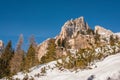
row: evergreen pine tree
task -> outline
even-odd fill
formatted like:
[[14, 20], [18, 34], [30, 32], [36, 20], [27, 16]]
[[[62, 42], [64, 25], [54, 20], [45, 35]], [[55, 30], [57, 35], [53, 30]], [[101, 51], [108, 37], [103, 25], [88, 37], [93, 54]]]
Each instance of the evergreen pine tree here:
[[112, 47], [115, 43], [115, 40], [112, 34], [110, 37], [110, 44]]
[[31, 46], [32, 45], [35, 49], [36, 51], [37, 45], [35, 40], [35, 36], [33, 35], [31, 35], [29, 41]]
[[33, 34], [30, 38], [30, 45], [27, 52], [25, 59], [24, 67], [25, 65], [24, 69], [27, 70], [30, 68], [39, 64], [38, 57], [37, 56], [38, 54], [36, 50], [37, 50], [37, 45], [35, 41]]
[[28, 69], [39, 64], [38, 58], [35, 56], [36, 53], [34, 48], [31, 44], [27, 52], [27, 54], [25, 58], [25, 70], [29, 70]]
[[7, 45], [4, 50], [4, 51], [1, 56], [0, 65], [0, 78], [7, 76], [11, 75], [10, 74], [10, 64], [9, 64], [12, 57], [13, 57], [14, 53], [13, 49], [12, 48], [12, 42], [10, 40]]
[[23, 70], [23, 64], [24, 60], [23, 62], [24, 58], [24, 51], [22, 49], [23, 39], [23, 35], [21, 34], [17, 45], [15, 53], [13, 57], [10, 62], [10, 69], [12, 74], [16, 73], [22, 70]]
[[98, 47], [100, 43], [100, 34], [99, 36], [98, 31], [96, 31], [95, 36], [95, 43]]
[[31, 44], [27, 52], [27, 54], [25, 60], [25, 68], [28, 69], [32, 67], [33, 66], [34, 66], [35, 55], [35, 51], [32, 45]]
[[44, 55], [41, 59], [41, 63], [46, 63], [51, 61], [56, 60], [56, 51], [54, 39], [51, 39], [49, 43], [48, 50], [46, 54], [47, 55]]

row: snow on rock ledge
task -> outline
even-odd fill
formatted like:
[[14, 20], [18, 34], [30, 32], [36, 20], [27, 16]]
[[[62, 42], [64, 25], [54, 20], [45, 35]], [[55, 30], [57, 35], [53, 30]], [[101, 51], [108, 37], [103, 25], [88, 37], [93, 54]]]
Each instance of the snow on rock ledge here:
[[99, 34], [104, 37], [110, 37], [108, 36], [115, 34], [113, 32], [102, 27], [98, 25], [96, 26], [95, 27], [95, 34], [97, 32]]

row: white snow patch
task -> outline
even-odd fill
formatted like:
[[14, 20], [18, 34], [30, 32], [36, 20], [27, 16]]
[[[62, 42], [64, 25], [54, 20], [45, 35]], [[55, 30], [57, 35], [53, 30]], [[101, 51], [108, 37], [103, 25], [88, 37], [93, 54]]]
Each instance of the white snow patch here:
[[[93, 80], [93, 79], [90, 78], [92, 78], [92, 74], [93, 76], [94, 74], [94, 80], [106, 80], [109, 78], [111, 78], [113, 80], [120, 80], [120, 53], [117, 53], [119, 54], [109, 56], [102, 61], [101, 62], [97, 62], [95, 65], [98, 67], [92, 69], [86, 70], [79, 70], [76, 74], [75, 70], [74, 72], [71, 72], [67, 70], [61, 71], [57, 69], [59, 68], [55, 68], [56, 61], [51, 62], [47, 64], [37, 66], [33, 68], [32, 68], [30, 73], [28, 73], [28, 76], [31, 76], [35, 78], [33, 79], [37, 80]], [[40, 73], [41, 68], [42, 68], [45, 67], [48, 69], [46, 70], [47, 72], [45, 76], [38, 77], [34, 77], [34, 75], [38, 73]], [[22, 78], [23, 78], [25, 74], [24, 74], [21, 72], [16, 75], [12, 77], [16, 78], [20, 78], [22, 80]], [[48, 68], [50, 67], [51, 69]]]

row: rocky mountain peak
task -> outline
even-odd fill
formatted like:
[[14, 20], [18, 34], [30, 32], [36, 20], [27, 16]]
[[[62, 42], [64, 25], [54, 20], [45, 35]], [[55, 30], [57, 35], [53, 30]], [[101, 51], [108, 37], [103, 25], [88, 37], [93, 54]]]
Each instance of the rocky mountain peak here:
[[[63, 27], [66, 27], [67, 28], [74, 25], [75, 26], [80, 27], [80, 25], [79, 25], [77, 24], [81, 24], [81, 25], [84, 24], [84, 17], [78, 17], [80, 18], [76, 18], [74, 21], [73, 19], [69, 20], [65, 23]], [[81, 26], [81, 27], [82, 27], [83, 26]]]
[[62, 40], [66, 38], [70, 38], [76, 36], [78, 32], [86, 32], [89, 28], [88, 24], [85, 22], [84, 17], [80, 17], [73, 20], [73, 19], [67, 21], [63, 26], [59, 36], [56, 38]]
[[[56, 46], [56, 52], [60, 54], [64, 54], [68, 52], [66, 51], [70, 51], [72, 53], [76, 52], [78, 49], [91, 48], [94, 46], [96, 46], [96, 36], [95, 32], [96, 33], [100, 34], [100, 39], [102, 40], [100, 40], [102, 44], [99, 45], [104, 45], [106, 43], [104, 39], [109, 40], [108, 38], [111, 37], [109, 36], [115, 34], [111, 31], [104, 28], [100, 26], [95, 26], [95, 30], [90, 29], [90, 28], [86, 21], [85, 21], [83, 16], [75, 19], [68, 20], [66, 23], [65, 21], [65, 23], [62, 27], [60, 34], [54, 38], [54, 42]], [[51, 40], [47, 40], [45, 41], [41, 44], [38, 47], [38, 56], [39, 60], [40, 60], [42, 56], [46, 54], [48, 50], [47, 51], [50, 41]]]
[[108, 36], [115, 34], [113, 32], [102, 27], [98, 25], [96, 26], [95, 27], [95, 34], [96, 32], [102, 36], [106, 37], [110, 37]]
[[71, 29], [73, 29], [74, 32], [78, 30], [84, 30], [89, 28], [88, 24], [85, 22], [84, 17], [81, 17], [77, 18], [73, 20], [74, 19], [69, 20], [64, 24], [62, 28]]

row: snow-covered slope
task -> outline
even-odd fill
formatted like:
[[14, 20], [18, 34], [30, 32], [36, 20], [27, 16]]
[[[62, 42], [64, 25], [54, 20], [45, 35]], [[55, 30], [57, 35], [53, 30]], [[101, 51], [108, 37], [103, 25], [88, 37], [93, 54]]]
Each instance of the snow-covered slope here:
[[[33, 77], [36, 80], [120, 80], [120, 53], [119, 53], [115, 55], [112, 55], [106, 58], [102, 61], [98, 62], [93, 66], [96, 66], [92, 69], [84, 70], [79, 70], [76, 72], [77, 71], [71, 72], [67, 70], [65, 70], [61, 71], [57, 69], [59, 68], [55, 68], [56, 61], [51, 62], [47, 64], [37, 66], [31, 69], [29, 73], [28, 74], [29, 77]], [[47, 70], [45, 71], [47, 71], [45, 75], [44, 76], [36, 77], [34, 76], [42, 71], [39, 70], [42, 70], [40, 69], [44, 67], [46, 67]], [[20, 72], [19, 74], [18, 72], [18, 74], [13, 77], [15, 78], [20, 78], [22, 80], [25, 75], [26, 74], [24, 74]], [[92, 79], [93, 78], [95, 79]]]

